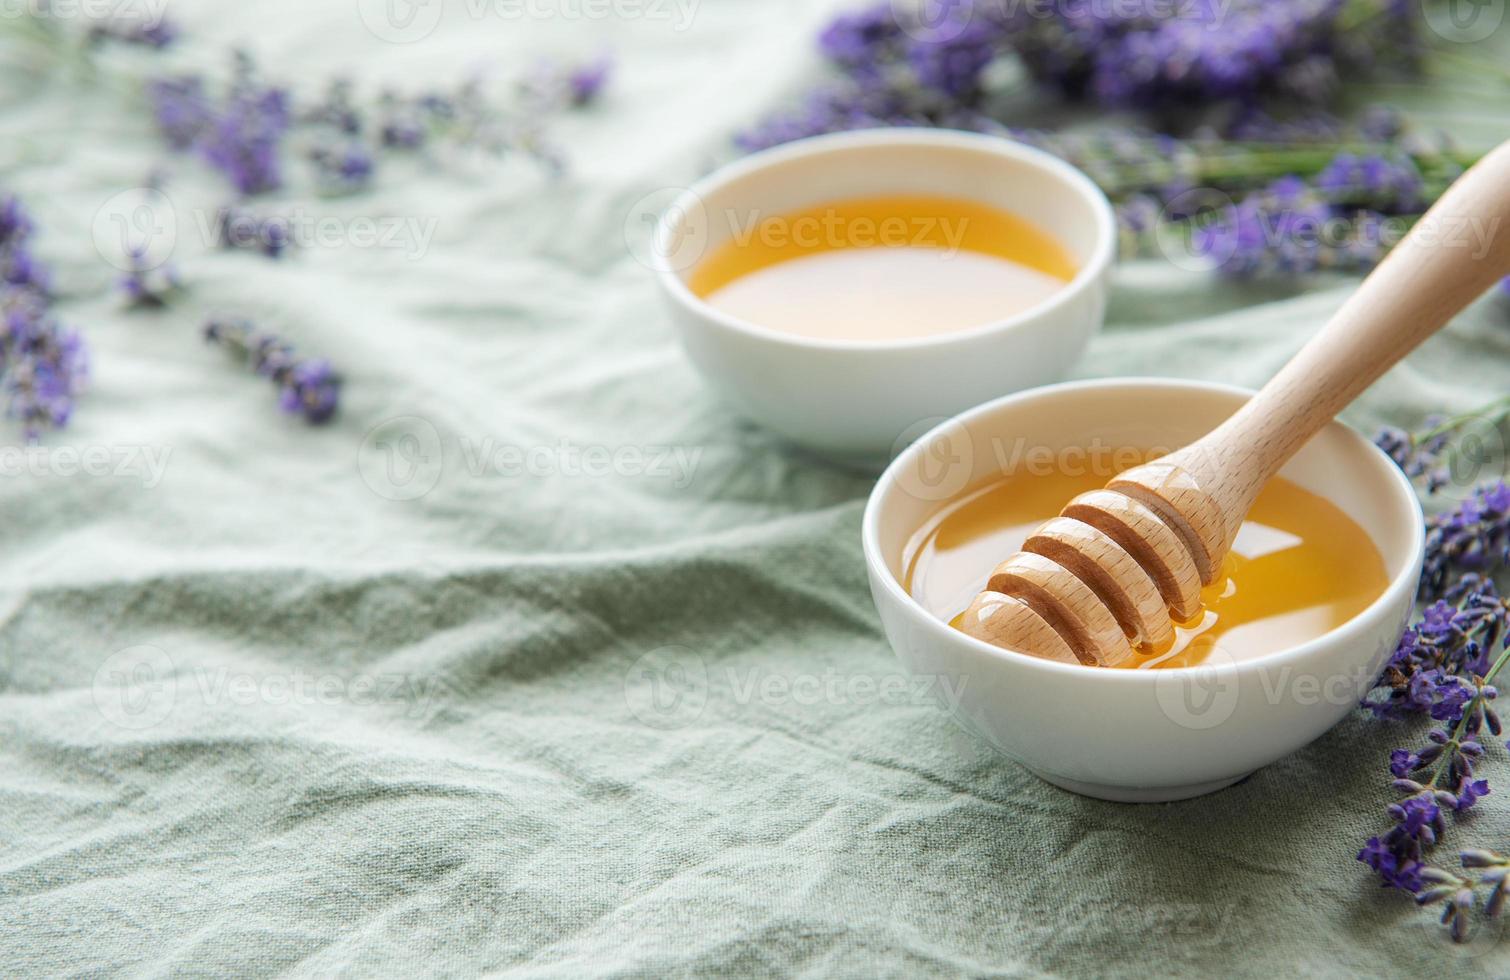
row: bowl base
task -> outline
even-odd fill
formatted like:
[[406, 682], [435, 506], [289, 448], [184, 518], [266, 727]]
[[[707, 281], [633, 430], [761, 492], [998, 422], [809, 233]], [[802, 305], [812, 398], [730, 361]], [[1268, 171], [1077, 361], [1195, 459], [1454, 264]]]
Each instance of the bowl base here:
[[1139, 788], [1084, 782], [1049, 774], [1027, 767], [1035, 775], [1046, 782], [1076, 794], [1098, 799], [1126, 803], [1154, 803], [1178, 801], [1208, 794], [1226, 788], [1248, 777], [1251, 773], [1207, 782], [1173, 786]]

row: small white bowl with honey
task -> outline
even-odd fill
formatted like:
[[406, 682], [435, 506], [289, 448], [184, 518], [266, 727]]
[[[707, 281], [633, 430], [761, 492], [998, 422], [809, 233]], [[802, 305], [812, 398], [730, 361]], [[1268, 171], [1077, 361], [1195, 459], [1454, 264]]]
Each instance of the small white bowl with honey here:
[[1061, 379], [1102, 323], [1116, 239], [1115, 220], [1104, 194], [1077, 169], [1045, 153], [1000, 137], [937, 130], [885, 129], [826, 135], [776, 147], [727, 166], [686, 191], [663, 214], [654, 233], [653, 259], [683, 345], [703, 376], [745, 414], [801, 445], [836, 457], [881, 459], [934, 422], [997, 396]]
[[1424, 535], [1419, 503], [1408, 480], [1386, 456], [1352, 430], [1335, 421], [1309, 442], [1262, 491], [1214, 584], [1203, 591], [1200, 615], [1177, 625], [1164, 649], [1144, 649], [1114, 668], [1032, 657], [979, 640], [957, 629], [961, 615], [986, 585], [995, 565], [1018, 551], [1033, 531], [1079, 493], [1099, 488], [1117, 473], [1204, 436], [1253, 393], [1211, 384], [1153, 378], [1060, 384], [998, 399], [940, 425], [903, 451], [881, 477], [865, 511], [862, 534], [872, 593], [889, 641], [901, 660], [916, 674], [945, 679], [960, 699], [954, 715], [961, 724], [1053, 784], [1087, 795], [1121, 801], [1170, 801], [1217, 790], [1311, 742], [1359, 705], [1394, 648], [1410, 611], [1422, 561]]

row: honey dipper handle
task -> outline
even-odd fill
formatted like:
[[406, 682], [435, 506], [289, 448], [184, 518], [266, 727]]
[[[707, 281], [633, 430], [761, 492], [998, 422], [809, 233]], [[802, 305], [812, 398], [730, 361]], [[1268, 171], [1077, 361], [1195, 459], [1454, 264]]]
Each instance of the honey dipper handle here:
[[1307, 441], [1393, 365], [1445, 325], [1447, 321], [1510, 272], [1510, 145], [1510, 141], [1493, 150], [1457, 180], [1362, 284], [1322, 329], [1253, 399], [1209, 435], [1164, 460], [1183, 469], [1217, 506], [1225, 525], [1227, 548], [1261, 487]]

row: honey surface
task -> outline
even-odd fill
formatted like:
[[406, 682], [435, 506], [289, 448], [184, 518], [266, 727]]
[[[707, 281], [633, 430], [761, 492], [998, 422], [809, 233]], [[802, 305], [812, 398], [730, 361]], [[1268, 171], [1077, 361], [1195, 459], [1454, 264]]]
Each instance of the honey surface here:
[[[1235, 660], [1252, 659], [1320, 636], [1354, 617], [1381, 595], [1389, 582], [1382, 559], [1367, 533], [1333, 503], [1281, 478], [1266, 485], [1239, 533], [1217, 581], [1202, 591], [1203, 612], [1199, 619], [1176, 626], [1176, 640], [1170, 649], [1141, 652], [1120, 666], [1133, 669], [1200, 664], [1218, 649]], [[1076, 475], [1013, 475], [944, 506], [909, 542], [904, 557], [904, 587], [929, 611], [954, 625], [998, 563], [1013, 555], [1040, 524], [1056, 515], [1073, 496], [1105, 485], [1107, 474]]]
[[922, 196], [887, 196], [836, 201], [803, 211], [740, 222], [740, 214], [729, 215], [732, 238], [716, 248], [693, 269], [687, 283], [693, 292], [723, 312], [759, 325], [812, 338], [851, 340], [888, 340], [933, 335], [983, 326], [1043, 303], [1074, 277], [1076, 269], [1067, 252], [1050, 234], [1018, 216], [965, 199]]

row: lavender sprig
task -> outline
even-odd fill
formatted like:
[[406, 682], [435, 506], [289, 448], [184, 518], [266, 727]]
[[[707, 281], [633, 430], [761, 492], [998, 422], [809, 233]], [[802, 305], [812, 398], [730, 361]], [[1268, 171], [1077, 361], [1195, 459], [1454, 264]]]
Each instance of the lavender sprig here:
[[360, 104], [351, 81], [340, 77], [330, 82], [321, 100], [297, 110], [286, 88], [263, 82], [254, 60], [245, 52], [236, 52], [231, 82], [220, 90], [200, 74], [155, 78], [146, 88], [160, 132], [172, 150], [195, 152], [227, 176], [242, 195], [256, 195], [279, 189], [285, 181], [284, 154], [291, 137], [298, 136], [299, 152], [311, 162], [319, 188], [329, 193], [350, 193], [368, 188], [377, 173], [382, 150], [411, 151], [427, 148], [442, 138], [458, 147], [500, 154], [517, 152], [535, 158], [552, 170], [561, 170], [561, 156], [544, 134], [544, 118], [555, 111], [586, 106], [598, 100], [612, 76], [612, 62], [606, 56], [578, 64], [548, 63], [520, 82], [513, 105], [490, 98], [481, 78], [473, 77], [453, 91], [431, 91], [408, 97], [389, 90], [380, 96], [375, 114]]
[[119, 286], [130, 306], [159, 308], [167, 305], [182, 289], [182, 283], [172, 263], [153, 264], [144, 246], [134, 246], [128, 252], [129, 269], [119, 281]]
[[217, 214], [216, 229], [217, 242], [222, 248], [236, 250], [252, 250], [274, 259], [279, 258], [292, 243], [290, 224], [285, 218], [260, 214], [248, 208], [237, 205], [228, 205], [221, 208]]
[[117, 14], [91, 22], [87, 37], [89, 43], [113, 42], [158, 49], [164, 48], [174, 43], [181, 33], [175, 23], [161, 16]]
[[0, 197], [0, 390], [3, 394], [6, 416], [17, 420], [28, 443], [39, 440], [44, 430], [62, 428], [68, 423], [87, 376], [87, 352], [80, 332], [61, 324], [51, 313], [48, 268], [32, 256], [29, 242], [36, 226], [14, 195]]
[[202, 328], [206, 340], [224, 347], [258, 374], [270, 379], [279, 388], [279, 405], [284, 412], [301, 416], [311, 424], [323, 424], [332, 418], [338, 406], [341, 380], [328, 361], [322, 358], [300, 358], [291, 345], [274, 334], [258, 331], [250, 321], [239, 320], [212, 320]]
[[[879, 126], [943, 127], [1006, 135], [1054, 152], [1085, 170], [1119, 205], [1124, 254], [1144, 254], [1171, 229], [1225, 277], [1295, 279], [1326, 271], [1359, 272], [1371, 268], [1474, 157], [1409, 131], [1398, 112], [1376, 106], [1351, 125], [1325, 109], [1338, 80], [1382, 69], [1373, 53], [1383, 42], [1404, 55], [1391, 66], [1413, 71], [1417, 14], [1399, 0], [1300, 0], [1294, 3], [1200, 1], [1179, 7], [1134, 1], [1106, 8], [1028, 9], [1027, 5], [979, 0], [948, 10], [940, 23], [925, 21], [880, 2], [836, 17], [819, 36], [818, 46], [840, 77], [808, 93], [796, 108], [777, 113], [736, 137], [737, 146], [750, 151], [821, 133]], [[1005, 59], [1019, 61], [1038, 84], [1075, 99], [1140, 110], [1148, 121], [1180, 127], [1187, 139], [1118, 125], [1087, 136], [1019, 131], [1006, 126], [992, 68]], [[1179, 214], [1183, 191], [1208, 189], [1206, 214]], [[1210, 215], [1208, 203], [1230, 197], [1230, 206]]]
[[[838, 16], [819, 36], [819, 48], [854, 91], [845, 101], [893, 104], [892, 116], [925, 119], [940, 126], [942, 117], [963, 110], [983, 110], [990, 94], [989, 69], [1001, 59], [1017, 59], [1039, 86], [1071, 98], [1142, 110], [1157, 116], [1190, 118], [1189, 107], [1233, 106], [1240, 117], [1261, 103], [1288, 100], [1311, 106], [1328, 102], [1339, 90], [1339, 80], [1380, 72], [1376, 50], [1406, 52], [1395, 64], [1410, 68], [1416, 49], [1414, 10], [1391, 0], [1299, 0], [1281, 5], [1259, 0], [1199, 1], [1191, 6], [1133, 2], [1092, 9], [1080, 4], [1046, 9], [1006, 1], [958, 5], [937, 23], [901, 13], [903, 7], [883, 1]], [[740, 139], [745, 147], [764, 142], [781, 131], [812, 130], [821, 120], [809, 109]]]
[[[1411, 433], [1397, 427], [1385, 427], [1375, 436], [1375, 442], [1413, 480], [1422, 479], [1428, 494], [1433, 494], [1453, 480], [1453, 465], [1473, 451], [1465, 443], [1465, 434], [1469, 426], [1477, 424], [1491, 427], [1496, 431], [1510, 412], [1510, 395], [1474, 410], [1451, 418], [1436, 415], [1425, 418], [1421, 432]], [[1474, 454], [1473, 463], [1484, 463], [1481, 452]]]
[[[1497, 741], [1503, 733], [1494, 682], [1510, 658], [1510, 599], [1500, 594], [1493, 576], [1510, 569], [1510, 488], [1503, 480], [1476, 490], [1455, 509], [1428, 518], [1420, 618], [1405, 631], [1376, 688], [1363, 703], [1377, 718], [1401, 718], [1425, 715], [1437, 723], [1420, 746], [1392, 750], [1389, 761], [1390, 785], [1404, 797], [1385, 808], [1392, 825], [1384, 834], [1370, 837], [1356, 857], [1376, 873], [1384, 887], [1409, 891], [1420, 905], [1440, 904], [1454, 941], [1467, 940], [1479, 888], [1490, 891], [1482, 906], [1487, 917], [1498, 916], [1505, 899], [1506, 861], [1494, 852], [1470, 849], [1459, 853], [1464, 875], [1429, 864], [1432, 850], [1448, 833], [1447, 815], [1462, 815], [1492, 790], [1479, 768], [1486, 754], [1485, 733]], [[1412, 436], [1390, 428], [1380, 435], [1379, 444], [1411, 475], [1434, 472], [1464, 420], [1484, 416], [1483, 412], [1432, 422], [1425, 432]], [[1499, 412], [1504, 400], [1490, 407]]]
[[315, 167], [318, 182], [323, 190], [332, 194], [350, 194], [364, 189], [371, 183], [375, 169], [375, 162], [372, 155], [360, 140], [349, 140], [343, 143], [318, 146], [310, 151], [309, 158]]
[[147, 86], [158, 125], [169, 146], [177, 150], [195, 149], [203, 159], [226, 175], [241, 194], [252, 195], [277, 189], [282, 185], [281, 144], [291, 125], [290, 98], [284, 89], [262, 83], [251, 55], [237, 51], [234, 57], [233, 79], [220, 99], [211, 94], [203, 78], [191, 75], [157, 79]]
[[585, 107], [596, 101], [605, 89], [613, 74], [614, 60], [606, 54], [580, 63], [568, 63], [549, 61], [537, 65], [533, 71], [520, 80], [520, 88], [526, 99], [546, 107], [554, 106]]

